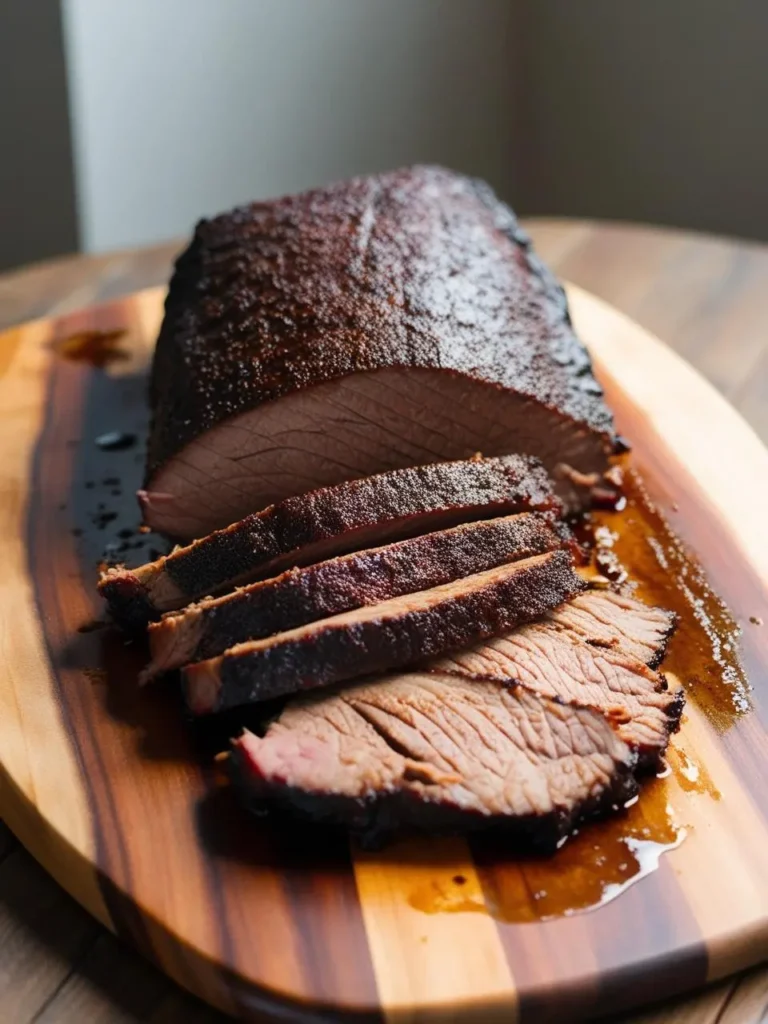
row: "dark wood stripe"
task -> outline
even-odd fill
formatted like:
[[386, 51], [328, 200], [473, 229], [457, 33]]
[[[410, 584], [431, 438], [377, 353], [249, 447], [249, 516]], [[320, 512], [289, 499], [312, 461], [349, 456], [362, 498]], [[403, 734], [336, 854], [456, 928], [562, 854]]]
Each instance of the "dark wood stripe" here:
[[[28, 519], [30, 570], [65, 719], [78, 756], [93, 815], [101, 888], [116, 930], [189, 987], [212, 997], [199, 982], [212, 969], [188, 949], [171, 952], [177, 940], [141, 901], [150, 882], [146, 857], [155, 860], [157, 873], [182, 890], [189, 882], [189, 901], [204, 899], [210, 919], [209, 947], [224, 969], [215, 971], [227, 1001], [245, 1011], [254, 1005], [283, 1015], [293, 994], [378, 1018], [378, 998], [346, 840], [341, 834], [307, 845], [305, 834], [252, 820], [201, 770], [193, 736], [183, 725], [177, 694], [163, 686], [138, 692], [135, 679], [147, 653], [140, 642], [126, 648], [124, 638], [111, 629], [79, 633], [78, 628], [102, 615], [93, 587], [102, 546], [139, 521], [133, 493], [141, 475], [141, 448], [109, 454], [97, 448], [93, 439], [110, 429], [142, 433], [146, 421], [145, 378], [113, 375], [56, 357], [52, 358], [45, 419], [36, 454]], [[56, 322], [54, 336], [125, 325], [135, 330], [130, 302], [100, 308]], [[120, 496], [100, 481], [120, 476]], [[169, 841], [176, 826], [178, 822], [179, 846]], [[157, 814], [168, 816], [161, 829]]]

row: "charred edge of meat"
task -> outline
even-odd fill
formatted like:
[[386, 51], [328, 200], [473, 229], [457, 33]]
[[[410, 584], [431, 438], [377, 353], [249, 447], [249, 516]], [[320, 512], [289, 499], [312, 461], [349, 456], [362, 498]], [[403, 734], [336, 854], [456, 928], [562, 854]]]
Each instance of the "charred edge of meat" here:
[[290, 570], [269, 580], [257, 582], [219, 598], [204, 600], [184, 611], [165, 614], [159, 623], [148, 627], [152, 660], [142, 676], [145, 681], [160, 673], [193, 662], [212, 658], [241, 642], [263, 638], [360, 607], [445, 584], [488, 569], [568, 546], [568, 530], [552, 520], [550, 514], [534, 512], [469, 524], [326, 560], [313, 566]]
[[[103, 577], [98, 589], [109, 601], [114, 594], [113, 615], [119, 619], [130, 602], [130, 587], [138, 589], [153, 618], [160, 612], [178, 609], [191, 601], [300, 565], [347, 552], [476, 521], [529, 511], [551, 514], [553, 522], [563, 513], [562, 501], [553, 493], [552, 483], [538, 458], [514, 454], [485, 459], [481, 457], [402, 468], [326, 487], [285, 499], [133, 571], [112, 570]], [[121, 579], [122, 591], [111, 585]]]
[[101, 595], [105, 600], [112, 618], [129, 633], [143, 630], [149, 622], [159, 619], [161, 613], [154, 607], [149, 592], [139, 578], [129, 570], [116, 568], [107, 571], [99, 582], [98, 589]]
[[[658, 669], [666, 654], [669, 642], [677, 627], [679, 619], [676, 613], [666, 609], [648, 605], [619, 588], [613, 587], [606, 589], [588, 583], [588, 589], [574, 602], [574, 606], [584, 607], [584, 603], [592, 598], [599, 601], [612, 597], [635, 606], [652, 611], [666, 621], [666, 626], [658, 630], [654, 644], [646, 640], [641, 641], [640, 645], [650, 649], [650, 655], [642, 656], [636, 649], [631, 636], [624, 636], [623, 642], [620, 634], [609, 638], [599, 636], [576, 624], [559, 621], [557, 617], [559, 609], [554, 609], [548, 619], [555, 627], [573, 633], [594, 648], [601, 650], [619, 650], [637, 659], [652, 669]], [[597, 622], [601, 621], [598, 615]]]
[[[659, 641], [651, 658], [643, 663], [649, 668], [655, 670], [659, 668], [666, 656], [669, 644], [679, 624], [679, 617], [677, 613], [664, 609], [655, 609], [664, 612], [667, 618], [668, 626], [659, 636]], [[596, 649], [611, 650], [622, 644], [612, 644], [597, 638], [583, 637], [584, 641]], [[585, 593], [593, 592], [598, 593], [602, 592], [598, 587], [591, 587]], [[622, 593], [618, 589], [616, 593]]]
[[[351, 679], [374, 672], [401, 667], [530, 622], [584, 590], [585, 583], [573, 570], [570, 552], [560, 550], [433, 589], [442, 592], [462, 582], [474, 584], [464, 592], [443, 596], [438, 603], [410, 609], [382, 611], [386, 602], [364, 610], [371, 616], [352, 622], [338, 623], [343, 615], [278, 635], [269, 640], [240, 644], [216, 658], [186, 666], [182, 671], [184, 694], [191, 711], [203, 714]], [[498, 571], [499, 578], [477, 581]]]
[[[588, 353], [573, 333], [565, 293], [533, 251], [530, 238], [487, 185], [441, 168], [418, 166], [333, 184], [297, 195], [245, 206], [198, 225], [189, 248], [177, 259], [153, 366], [150, 391], [154, 414], [148, 456], [147, 481], [194, 439], [226, 418], [314, 383], [389, 366], [437, 366], [485, 378], [492, 385], [513, 388], [521, 374], [513, 359], [521, 346], [526, 357], [534, 344], [551, 360], [530, 377], [528, 392], [545, 407], [599, 433], [603, 449], [613, 447], [614, 427]], [[461, 288], [452, 279], [470, 276], [470, 290], [494, 298], [508, 294], [507, 268], [517, 269], [533, 308], [525, 311], [539, 331], [501, 331], [508, 344], [482, 375], [477, 371], [478, 326], [459, 322], [443, 341], [431, 327]], [[360, 223], [369, 224], [366, 235], [367, 261], [378, 266], [378, 273], [365, 275], [365, 302], [356, 301], [360, 292], [357, 241]], [[399, 304], [385, 301], [398, 285], [423, 299], [410, 310], [409, 331], [396, 330], [403, 317]], [[271, 359], [258, 360], [250, 373], [242, 373], [249, 353], [263, 337], [269, 337]], [[503, 311], [513, 327], [522, 314], [518, 302]], [[311, 253], [315, 263], [307, 274], [286, 273], [286, 267], [309, 266]], [[268, 283], [273, 300], [266, 309], [260, 295]], [[439, 280], [435, 299], [421, 281]], [[314, 341], [327, 333], [331, 337], [320, 354]], [[410, 335], [431, 339], [428, 346], [416, 344]], [[204, 359], [212, 348], [218, 359]], [[337, 284], [331, 296], [328, 280]]]
[[510, 455], [488, 459], [462, 460], [403, 468], [325, 487], [286, 499], [222, 531], [217, 531], [195, 544], [193, 550], [182, 548], [169, 557], [164, 566], [179, 590], [191, 596], [207, 593], [222, 583], [222, 576], [233, 579], [245, 569], [262, 571], [256, 560], [267, 564], [286, 557], [303, 562], [302, 550], [317, 544], [332, 542], [334, 555], [376, 542], [362, 532], [380, 529], [391, 540], [513, 512], [540, 511], [562, 514], [562, 505], [540, 460], [528, 456]]
[[515, 853], [546, 855], [554, 853], [558, 847], [579, 825], [602, 818], [622, 808], [639, 790], [632, 762], [616, 765], [611, 785], [594, 799], [571, 812], [562, 811], [516, 818], [502, 815], [483, 815], [479, 812], [427, 803], [408, 791], [372, 795], [365, 799], [330, 793], [311, 794], [295, 786], [272, 787], [268, 782], [260, 789], [237, 739], [232, 744], [228, 770], [241, 802], [249, 812], [259, 816], [271, 810], [283, 811], [314, 822], [344, 825], [353, 833], [363, 848], [371, 850], [380, 848], [396, 834], [407, 832], [447, 835], [478, 831], [503, 834], [515, 844]]
[[668, 647], [672, 637], [677, 629], [679, 622], [679, 617], [676, 612], [667, 611], [668, 623], [668, 627], [660, 637], [659, 642], [654, 655], [647, 664], [649, 668], [656, 669], [661, 665], [666, 655]]

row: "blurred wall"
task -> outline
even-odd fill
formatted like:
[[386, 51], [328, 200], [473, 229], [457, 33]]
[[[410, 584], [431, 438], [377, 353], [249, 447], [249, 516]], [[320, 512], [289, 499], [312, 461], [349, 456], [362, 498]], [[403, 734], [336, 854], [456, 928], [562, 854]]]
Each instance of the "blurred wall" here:
[[68, 111], [67, 84], [63, 50], [59, 0], [0, 0], [0, 270], [75, 249], [78, 241]]
[[283, 193], [345, 176], [417, 161], [437, 161], [488, 178], [506, 197], [514, 196], [513, 161], [518, 130], [515, 119], [517, 61], [514, 57], [519, 5], [510, 0], [63, 0], [82, 238], [87, 250], [142, 244], [188, 232], [197, 218], [242, 201]]
[[524, 81], [521, 133], [520, 204], [527, 212], [617, 218], [656, 222], [768, 239], [768, 0], [622, 0], [522, 0]]

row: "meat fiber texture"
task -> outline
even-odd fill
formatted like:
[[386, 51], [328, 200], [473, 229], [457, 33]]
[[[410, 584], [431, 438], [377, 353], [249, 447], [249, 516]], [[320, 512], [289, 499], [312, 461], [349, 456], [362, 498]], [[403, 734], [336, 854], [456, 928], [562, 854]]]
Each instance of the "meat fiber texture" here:
[[479, 458], [407, 468], [340, 484], [284, 500], [155, 561], [130, 570], [116, 566], [103, 573], [98, 587], [114, 618], [128, 627], [142, 626], [165, 611], [181, 608], [193, 601], [275, 573], [290, 566], [305, 565], [333, 555], [457, 524], [527, 510], [563, 512], [542, 463], [528, 456], [508, 455], [489, 459]]
[[398, 467], [515, 450], [540, 456], [572, 508], [584, 505], [587, 485], [606, 469], [615, 440], [613, 424], [587, 352], [573, 332], [563, 291], [537, 257], [510, 209], [483, 183], [437, 167], [414, 167], [330, 185], [297, 195], [252, 204], [198, 224], [192, 242], [176, 263], [151, 374], [152, 419], [145, 486], [139, 497], [148, 525], [178, 538], [198, 537], [293, 494]]
[[585, 585], [573, 569], [571, 553], [559, 550], [479, 573], [448, 584], [345, 613], [263, 639], [235, 645], [219, 657], [189, 665], [181, 671], [187, 704], [194, 714], [205, 714], [359, 677], [366, 674], [403, 666], [508, 630], [521, 623], [534, 620], [581, 591]]
[[[637, 772], [656, 768], [679, 724], [684, 695], [669, 689], [665, 679], [631, 654], [641, 635], [648, 663], [660, 660], [671, 628], [671, 615], [630, 598], [588, 592], [578, 597], [580, 633], [563, 623], [560, 609], [545, 620], [431, 662], [422, 670], [377, 678], [349, 688], [294, 698], [269, 726], [263, 738], [247, 732], [233, 744], [232, 773], [247, 803], [261, 809], [273, 801], [316, 819], [345, 822], [370, 839], [400, 828], [436, 829], [500, 828], [539, 848], [553, 849], [581, 820], [617, 809], [637, 791]], [[605, 646], [606, 623], [610, 618], [622, 640]], [[599, 626], [593, 633], [584, 626], [590, 615]]]
[[284, 803], [314, 818], [346, 823], [370, 839], [404, 827], [432, 831], [500, 828], [512, 833], [519, 843], [549, 851], [581, 821], [620, 806], [636, 793], [635, 754], [618, 736], [608, 720], [593, 710], [539, 696], [524, 688], [439, 674], [411, 673], [356, 686], [325, 697], [303, 697], [289, 706], [261, 739], [248, 731], [232, 745], [232, 770], [247, 803], [263, 809], [265, 799]]
[[351, 610], [437, 586], [511, 562], [553, 550], [569, 543], [569, 532], [545, 514], [527, 513], [473, 523], [334, 558], [309, 567], [291, 569], [277, 577], [245, 586], [227, 595], [198, 602], [179, 612], [169, 613], [148, 628], [152, 660], [144, 674], [144, 680], [192, 662], [214, 657], [235, 644], [264, 637]]
[[598, 710], [613, 723], [619, 736], [637, 754], [640, 769], [655, 769], [666, 751], [671, 733], [678, 728], [684, 700], [682, 689], [669, 689], [666, 678], [620, 648], [608, 649], [593, 645], [567, 628], [546, 622], [536, 623], [440, 658], [430, 666], [431, 671], [453, 673], [469, 679], [491, 679], [523, 686], [542, 696], [571, 702]]

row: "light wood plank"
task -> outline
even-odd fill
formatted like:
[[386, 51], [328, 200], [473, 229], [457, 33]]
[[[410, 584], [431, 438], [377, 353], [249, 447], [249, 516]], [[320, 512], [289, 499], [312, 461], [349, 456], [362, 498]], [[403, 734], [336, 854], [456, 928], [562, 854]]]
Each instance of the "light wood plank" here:
[[481, 990], [483, 1020], [502, 1020], [511, 1024], [517, 1019], [515, 985], [493, 921], [487, 910], [482, 887], [467, 844], [459, 838], [442, 840], [414, 840], [397, 842], [378, 853], [354, 852], [354, 867], [378, 988], [387, 1021], [397, 1024], [425, 1019], [428, 1015], [418, 1008], [430, 1007], [445, 1020], [454, 1019], [454, 1008], [472, 1006]]
[[[716, 276], [728, 277], [731, 256], [724, 262], [718, 262], [717, 254], [699, 263], [693, 254], [693, 246], [683, 246], [671, 262], [662, 260], [666, 233], [656, 232], [657, 244], [648, 247], [642, 259], [634, 260], [636, 236], [632, 228], [617, 228], [609, 230], [610, 242], [594, 258], [591, 271], [597, 288], [602, 268], [618, 267], [613, 280], [607, 275], [603, 292], [661, 333], [670, 341], [689, 346], [686, 353], [695, 360], [704, 349], [697, 347], [697, 338], [703, 334], [702, 325], [712, 325], [706, 341], [713, 352], [719, 347], [724, 357], [709, 375], [728, 388], [736, 387], [735, 397], [741, 404], [742, 396], [737, 378], [752, 375], [757, 382], [746, 390], [746, 403], [741, 407], [749, 409], [751, 400], [753, 418], [762, 412], [759, 397], [762, 362], [743, 357], [742, 339], [756, 338], [765, 322], [761, 304], [755, 297], [757, 291], [766, 296], [765, 275], [760, 264], [761, 250], [722, 243], [734, 254], [743, 253], [744, 263], [754, 269], [742, 274], [737, 268], [731, 278], [739, 284], [716, 290], [712, 286]], [[606, 229], [577, 227], [580, 237], [577, 243], [567, 241], [569, 227], [555, 226], [551, 236], [556, 239], [559, 232], [562, 256], [571, 260], [572, 276], [579, 279], [579, 254], [589, 232], [604, 233]], [[623, 300], [620, 290], [632, 275], [646, 280], [646, 286], [625, 291]], [[732, 378], [716, 378], [714, 373], [729, 372], [729, 366], [734, 370]], [[119, 277], [114, 277], [107, 287], [120, 289]], [[666, 1012], [661, 1009], [656, 1017], [647, 1019], [663, 1020]], [[759, 339], [754, 341], [752, 355], [759, 350]], [[45, 308], [39, 304], [35, 312], [44, 312]], [[736, 312], [720, 316], [719, 310]], [[608, 294], [611, 288], [618, 289], [614, 295]], [[670, 319], [664, 321], [665, 308]]]

